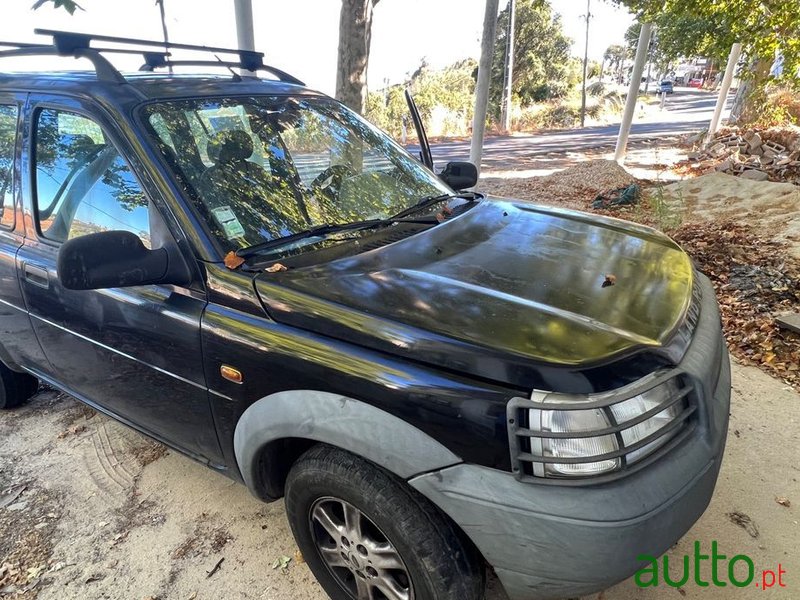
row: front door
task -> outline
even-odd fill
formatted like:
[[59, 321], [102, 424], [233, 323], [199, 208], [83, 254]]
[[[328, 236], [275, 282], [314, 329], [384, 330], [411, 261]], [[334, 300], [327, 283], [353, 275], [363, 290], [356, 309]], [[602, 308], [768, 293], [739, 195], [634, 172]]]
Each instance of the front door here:
[[28, 150], [22, 171], [31, 174], [22, 190], [33, 227], [18, 254], [22, 292], [36, 333], [52, 368], [50, 377], [66, 389], [199, 459], [218, 461], [220, 453], [208, 400], [200, 348], [200, 320], [207, 301], [201, 290], [174, 286], [150, 286], [78, 292], [61, 287], [55, 265], [60, 244], [69, 239], [105, 230], [126, 230], [137, 234], [148, 247], [154, 242], [153, 232], [166, 229], [151, 195], [145, 191], [123, 155], [121, 135], [114, 137], [112, 123], [89, 116], [89, 106], [75, 100], [31, 97], [30, 122], [26, 124]]

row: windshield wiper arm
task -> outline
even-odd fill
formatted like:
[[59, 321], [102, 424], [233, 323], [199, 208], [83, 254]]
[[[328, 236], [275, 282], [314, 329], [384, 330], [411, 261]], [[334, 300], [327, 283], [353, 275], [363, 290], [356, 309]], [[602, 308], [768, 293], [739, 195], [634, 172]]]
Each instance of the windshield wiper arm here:
[[319, 225], [302, 231], [237, 250], [235, 255], [246, 259], [270, 249], [281, 247], [303, 239], [348, 231], [356, 231], [364, 229], [372, 229], [391, 225], [398, 222], [425, 223], [435, 224], [439, 223], [434, 219], [405, 219], [401, 217], [392, 217], [385, 219], [375, 219], [344, 223]]
[[406, 217], [414, 213], [434, 205], [438, 203], [453, 199], [460, 198], [471, 200], [479, 200], [483, 198], [483, 195], [475, 192], [464, 192], [452, 194], [448, 193], [435, 196], [425, 197], [415, 204], [397, 213], [393, 218], [397, 219]]

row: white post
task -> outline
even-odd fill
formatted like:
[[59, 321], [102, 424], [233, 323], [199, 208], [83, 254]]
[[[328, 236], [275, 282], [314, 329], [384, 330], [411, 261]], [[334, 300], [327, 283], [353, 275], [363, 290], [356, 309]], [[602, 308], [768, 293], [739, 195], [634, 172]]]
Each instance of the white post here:
[[[587, 0], [586, 24], [585, 39], [585, 51], [583, 61], [581, 108], [581, 128], [585, 127], [586, 107], [586, 83], [587, 77], [588, 55], [589, 32], [591, 15], [591, 0]], [[600, 79], [602, 80], [602, 66]]]
[[482, 40], [482, 45], [476, 89], [476, 95], [470, 156], [470, 160], [477, 168], [480, 174], [483, 141], [484, 137], [491, 73], [492, 62], [496, 33], [496, 25], [499, 0], [486, 0], [486, 7]]
[[634, 65], [629, 87], [627, 99], [618, 136], [614, 159], [622, 165], [626, 153], [627, 143], [638, 98], [639, 89], [646, 59], [648, 55], [652, 24], [644, 23], [641, 28]]
[[506, 61], [505, 82], [502, 116], [504, 131], [510, 131], [512, 122], [512, 104], [513, 74], [515, 23], [515, 0], [509, 0], [509, 22], [507, 36]]
[[[254, 35], [252, 0], [234, 0], [238, 48], [244, 50], [255, 50]], [[254, 72], [242, 69], [241, 71], [242, 75], [251, 76], [256, 76]]]
[[742, 49], [742, 44], [737, 42], [733, 44], [730, 52], [726, 69], [722, 82], [714, 113], [709, 126], [708, 136], [711, 137], [717, 131], [726, 100], [731, 86], [732, 80]]

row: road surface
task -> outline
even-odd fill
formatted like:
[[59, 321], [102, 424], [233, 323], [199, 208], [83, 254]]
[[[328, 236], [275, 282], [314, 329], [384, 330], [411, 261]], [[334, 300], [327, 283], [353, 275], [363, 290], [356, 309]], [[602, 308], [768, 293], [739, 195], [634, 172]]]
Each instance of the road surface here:
[[[513, 170], [515, 162], [525, 163], [527, 158], [554, 152], [583, 151], [595, 148], [615, 145], [619, 129], [619, 124], [566, 130], [550, 131], [524, 135], [486, 137], [482, 162], [482, 170]], [[629, 143], [689, 133], [706, 128], [711, 119], [716, 101], [716, 94], [689, 88], [676, 88], [676, 92], [668, 96], [665, 109], [633, 123]], [[469, 141], [451, 141], [431, 145], [437, 172], [449, 161], [469, 161]], [[419, 146], [409, 145], [408, 149], [416, 157]], [[730, 94], [728, 103], [733, 102]]]

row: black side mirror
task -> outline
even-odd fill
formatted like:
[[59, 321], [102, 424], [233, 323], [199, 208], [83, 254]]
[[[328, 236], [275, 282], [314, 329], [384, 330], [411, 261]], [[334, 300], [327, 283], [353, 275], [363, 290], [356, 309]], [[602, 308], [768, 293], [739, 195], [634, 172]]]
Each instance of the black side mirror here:
[[461, 190], [473, 187], [478, 183], [478, 171], [476, 166], [469, 162], [449, 162], [439, 176], [442, 180], [455, 190]]
[[57, 262], [58, 279], [66, 289], [77, 290], [101, 289], [156, 284], [169, 284], [184, 285], [190, 282], [191, 274], [187, 266], [180, 261], [170, 260], [170, 255], [177, 255], [164, 248], [148, 250], [137, 235], [127, 231], [107, 231], [75, 238], [64, 243], [59, 250]]

